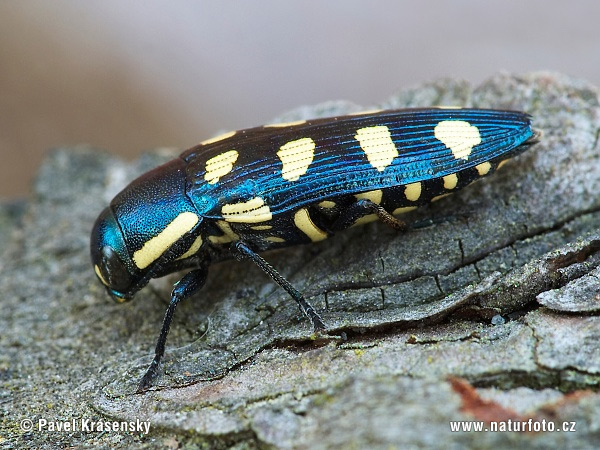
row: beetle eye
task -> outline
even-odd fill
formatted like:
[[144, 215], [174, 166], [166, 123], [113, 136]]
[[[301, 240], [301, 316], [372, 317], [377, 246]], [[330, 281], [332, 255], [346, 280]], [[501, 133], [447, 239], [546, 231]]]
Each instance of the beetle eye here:
[[102, 268], [111, 289], [124, 293], [130, 289], [132, 283], [130, 275], [126, 267], [112, 247], [108, 246], [104, 246], [102, 249]]

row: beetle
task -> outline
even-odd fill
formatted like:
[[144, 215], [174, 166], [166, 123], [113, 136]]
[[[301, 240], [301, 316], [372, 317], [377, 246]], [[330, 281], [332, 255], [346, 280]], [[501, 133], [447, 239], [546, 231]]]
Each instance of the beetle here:
[[118, 194], [97, 218], [91, 236], [91, 256], [95, 273], [110, 295], [118, 302], [129, 300], [153, 278], [191, 268], [174, 286], [156, 346], [154, 358], [138, 386], [139, 393], [151, 386], [164, 353], [167, 335], [176, 306], [204, 285], [210, 263], [234, 257], [252, 260], [293, 298], [310, 321], [315, 332], [326, 330], [323, 319], [298, 291], [258, 254], [266, 250], [319, 241], [351, 226], [378, 219], [400, 231], [407, 227], [397, 216], [451, 193], [492, 172], [505, 162], [537, 141], [537, 132], [532, 129], [530, 116], [523, 112], [485, 109], [447, 108], [372, 111], [336, 117], [274, 124], [227, 133], [205, 141], [183, 153], [177, 158], [139, 177]]

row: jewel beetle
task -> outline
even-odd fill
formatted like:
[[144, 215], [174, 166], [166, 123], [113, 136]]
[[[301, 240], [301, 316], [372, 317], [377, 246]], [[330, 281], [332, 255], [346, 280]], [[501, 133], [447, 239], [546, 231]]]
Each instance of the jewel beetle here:
[[427, 108], [373, 111], [336, 117], [274, 124], [228, 133], [205, 141], [183, 153], [177, 158], [139, 177], [118, 194], [98, 217], [91, 235], [91, 256], [96, 275], [114, 299], [120, 302], [130, 299], [153, 278], [186, 269], [190, 269], [174, 286], [156, 346], [154, 359], [139, 384], [138, 391], [147, 389], [155, 378], [164, 352], [167, 335], [176, 306], [203, 286], [211, 263], [234, 257], [251, 259], [294, 299], [317, 333], [326, 329], [323, 319], [298, 291], [258, 254], [266, 250], [319, 241], [351, 226], [378, 219], [397, 229], [405, 229], [405, 224], [396, 216], [447, 195], [494, 171], [507, 159], [523, 151], [538, 139], [529, 115], [516, 111], [456, 108]]

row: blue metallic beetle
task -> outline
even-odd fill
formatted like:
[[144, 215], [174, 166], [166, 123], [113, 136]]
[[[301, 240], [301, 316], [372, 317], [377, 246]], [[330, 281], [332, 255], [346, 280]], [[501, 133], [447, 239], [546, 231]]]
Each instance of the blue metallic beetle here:
[[315, 331], [325, 331], [324, 321], [303, 296], [258, 254], [265, 250], [322, 240], [347, 227], [378, 219], [399, 230], [405, 229], [405, 224], [395, 216], [431, 202], [493, 172], [506, 160], [524, 150], [537, 140], [528, 115], [522, 112], [475, 109], [432, 108], [368, 112], [338, 117], [269, 125], [225, 134], [201, 143], [169, 162], [139, 177], [117, 195], [96, 221], [91, 236], [91, 254], [95, 272], [110, 294], [119, 302], [130, 299], [153, 278], [186, 269], [191, 269], [174, 287], [155, 351], [155, 357], [139, 385], [138, 392], [148, 389], [157, 373], [173, 314], [178, 303], [203, 287], [210, 263], [235, 256], [249, 258], [286, 290], [310, 320]]

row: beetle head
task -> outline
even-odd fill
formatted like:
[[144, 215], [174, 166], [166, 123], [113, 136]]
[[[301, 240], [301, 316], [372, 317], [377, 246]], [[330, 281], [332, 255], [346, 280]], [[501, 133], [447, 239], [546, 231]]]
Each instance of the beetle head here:
[[129, 256], [122, 231], [109, 206], [99, 216], [92, 231], [91, 240], [91, 256], [96, 274], [111, 296], [118, 302], [123, 302], [132, 298], [135, 291], [134, 287], [139, 280], [130, 257]]

